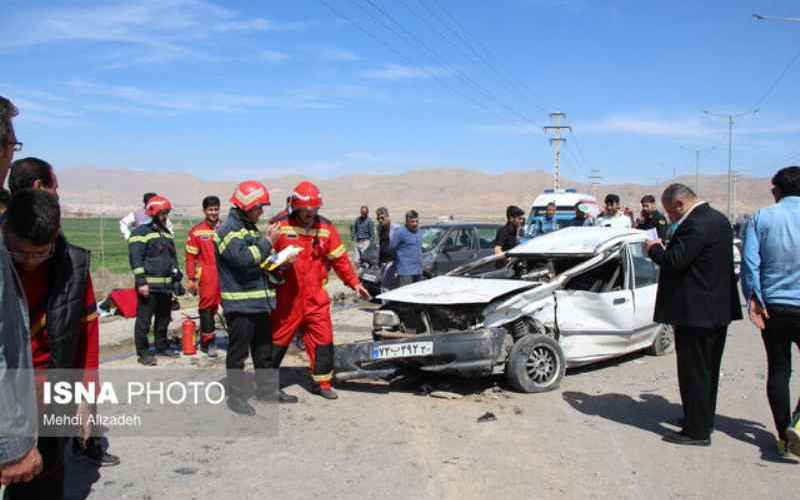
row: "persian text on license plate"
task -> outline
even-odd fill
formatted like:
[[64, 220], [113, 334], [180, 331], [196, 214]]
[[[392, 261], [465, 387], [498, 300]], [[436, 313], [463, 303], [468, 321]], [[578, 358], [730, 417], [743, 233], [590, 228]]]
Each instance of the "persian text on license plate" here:
[[364, 273], [363, 275], [362, 273], [361, 279], [364, 281], [375, 282], [377, 281], [377, 277], [376, 276], [372, 274]]
[[413, 342], [373, 346], [372, 359], [389, 359], [410, 357], [429, 356], [433, 355], [433, 342]]

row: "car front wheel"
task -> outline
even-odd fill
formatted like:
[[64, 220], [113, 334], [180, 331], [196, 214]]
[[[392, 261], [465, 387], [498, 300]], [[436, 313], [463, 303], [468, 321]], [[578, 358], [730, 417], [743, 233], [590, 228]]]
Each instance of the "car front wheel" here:
[[674, 350], [674, 332], [672, 326], [661, 324], [659, 330], [655, 337], [652, 345], [646, 350], [647, 354], [658, 356], [669, 354]]
[[528, 393], [536, 393], [549, 391], [558, 388], [565, 373], [566, 367], [565, 357], [561, 348], [557, 341], [551, 337], [540, 334], [523, 335], [513, 346], [507, 362], [505, 371], [508, 382], [516, 390]]

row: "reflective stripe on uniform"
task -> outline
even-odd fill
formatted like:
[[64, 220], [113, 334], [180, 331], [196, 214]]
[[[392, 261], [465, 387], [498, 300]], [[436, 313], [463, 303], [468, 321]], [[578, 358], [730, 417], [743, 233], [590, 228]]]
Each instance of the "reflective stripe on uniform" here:
[[248, 247], [248, 249], [252, 255], [254, 259], [254, 261], [258, 264], [260, 264], [262, 260], [262, 256], [260, 251], [258, 247], [254, 245]]
[[332, 260], [340, 257], [346, 253], [346, 248], [343, 243], [335, 249], [330, 252], [329, 253], [327, 257]]
[[325, 374], [312, 374], [311, 376], [313, 381], [316, 382], [320, 382], [331, 381], [333, 372], [329, 372]]
[[186, 244], [186, 252], [191, 254], [194, 255], [198, 255], [199, 253], [199, 249], [196, 247]]
[[133, 269], [133, 274], [136, 275], [140, 274], [144, 274], [145, 270], [144, 267], [138, 267]]
[[233, 231], [229, 233], [220, 241], [219, 237], [215, 232], [215, 241], [217, 245], [219, 253], [222, 254], [233, 239], [239, 238], [242, 239], [249, 235], [259, 239], [260, 233], [257, 231], [252, 231], [244, 228], [238, 231]]
[[128, 243], [146, 243], [151, 240], [159, 238], [163, 236], [169, 239], [174, 239], [174, 236], [168, 232], [154, 232], [144, 235], [131, 236], [128, 240]]
[[84, 317], [81, 321], [84, 323], [88, 323], [97, 319], [98, 315], [96, 311]]
[[268, 297], [274, 297], [276, 293], [272, 290], [254, 290], [256, 291], [236, 292], [222, 292], [221, 295], [222, 299], [234, 301], [240, 300], [265, 299]]
[[168, 284], [172, 281], [172, 277], [155, 277], [147, 276], [145, 281], [149, 284]]
[[312, 237], [326, 238], [330, 238], [330, 230], [324, 228], [308, 229], [300, 227], [290, 226], [281, 226], [280, 230], [281, 234], [290, 235], [300, 235]]

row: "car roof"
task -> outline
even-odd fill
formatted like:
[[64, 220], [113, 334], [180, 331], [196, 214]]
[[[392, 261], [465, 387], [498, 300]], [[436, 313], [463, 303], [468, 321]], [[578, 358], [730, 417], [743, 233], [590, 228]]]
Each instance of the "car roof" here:
[[581, 202], [586, 203], [592, 203], [597, 204], [596, 198], [589, 194], [573, 192], [553, 192], [538, 195], [531, 206], [531, 208], [545, 206], [551, 202], [555, 202], [559, 206], [573, 206]]
[[441, 223], [429, 224], [421, 225], [420, 228], [440, 228], [444, 229], [451, 228], [470, 228], [474, 227], [479, 228], [493, 228], [493, 229], [501, 227], [501, 224], [481, 223], [474, 223], [452, 222], [445, 223]]
[[506, 252], [510, 255], [548, 254], [567, 255], [591, 255], [597, 252], [598, 248], [615, 240], [630, 242], [645, 241], [647, 232], [641, 230], [609, 227], [590, 227], [569, 227], [540, 236], [527, 241]]

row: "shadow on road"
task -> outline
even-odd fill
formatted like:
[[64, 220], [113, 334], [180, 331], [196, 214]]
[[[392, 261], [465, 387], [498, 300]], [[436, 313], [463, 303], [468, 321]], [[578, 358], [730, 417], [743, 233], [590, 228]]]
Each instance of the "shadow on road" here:
[[[586, 415], [598, 416], [625, 425], [651, 432], [660, 436], [669, 430], [664, 424], [676, 421], [683, 416], [682, 406], [671, 402], [659, 395], [642, 393], [638, 400], [626, 394], [614, 393], [595, 395], [565, 390], [561, 397], [573, 408]], [[715, 422], [715, 430], [724, 433], [732, 438], [759, 448], [763, 460], [789, 464], [791, 461], [781, 459], [775, 452], [775, 439], [771, 433], [767, 431], [762, 423], [717, 414]]]

